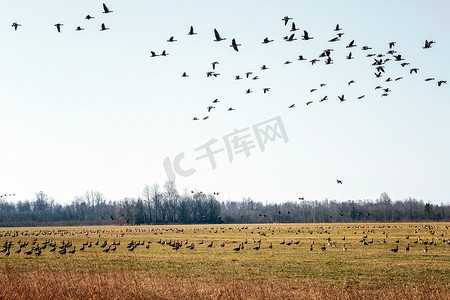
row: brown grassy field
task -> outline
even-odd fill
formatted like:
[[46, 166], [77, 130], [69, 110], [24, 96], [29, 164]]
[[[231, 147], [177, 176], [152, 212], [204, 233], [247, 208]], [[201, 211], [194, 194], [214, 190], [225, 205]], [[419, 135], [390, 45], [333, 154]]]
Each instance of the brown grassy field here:
[[449, 223], [343, 224], [325, 224], [277, 224], [158, 226], [103, 226], [52, 228], [0, 228], [0, 299], [331, 299], [450, 299], [450, 260]]

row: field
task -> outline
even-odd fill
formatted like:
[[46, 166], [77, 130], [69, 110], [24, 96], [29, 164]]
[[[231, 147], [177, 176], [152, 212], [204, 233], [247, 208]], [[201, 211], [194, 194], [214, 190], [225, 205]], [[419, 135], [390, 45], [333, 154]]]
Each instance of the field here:
[[450, 299], [450, 223], [341, 224], [272, 224], [161, 226], [111, 226], [16, 228], [0, 228], [0, 299], [326, 299]]

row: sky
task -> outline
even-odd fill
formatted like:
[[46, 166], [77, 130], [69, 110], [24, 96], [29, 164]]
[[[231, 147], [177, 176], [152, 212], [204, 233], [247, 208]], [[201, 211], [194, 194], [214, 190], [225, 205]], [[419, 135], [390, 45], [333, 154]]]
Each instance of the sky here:
[[[385, 192], [395, 201], [411, 197], [437, 204], [450, 203], [450, 86], [436, 82], [449, 79], [449, 1], [267, 1], [106, 1], [111, 13], [103, 14], [102, 1], [43, 1], [5, 1], [0, 4], [0, 191], [12, 202], [33, 198], [36, 192], [43, 191], [59, 203], [68, 203], [88, 190], [101, 191], [106, 199], [117, 200], [139, 196], [145, 186], [174, 179], [179, 191], [219, 192], [219, 201], [239, 200], [243, 197], [270, 203], [304, 200], [354, 200], [375, 199]], [[365, 57], [370, 53], [383, 55], [385, 73], [378, 79], [375, 75], [374, 57]], [[330, 48], [333, 64], [327, 65], [319, 55]], [[389, 42], [397, 42], [393, 48], [405, 60], [397, 61], [389, 52]], [[298, 28], [294, 41], [286, 42], [283, 37], [291, 34], [292, 21]], [[335, 25], [340, 25], [344, 34], [338, 42], [327, 42], [336, 36]], [[214, 28], [227, 40], [214, 43]], [[218, 62], [214, 71], [220, 75], [207, 77], [213, 62]], [[431, 48], [423, 49], [426, 39], [435, 41]], [[150, 57], [151, 50], [160, 55], [164, 49], [168, 56]], [[230, 46], [233, 38], [240, 45], [237, 52]], [[301, 40], [305, 29], [313, 39]], [[389, 89], [388, 96], [381, 96], [384, 92], [376, 86]], [[275, 40], [268, 44], [261, 44], [265, 37]], [[292, 18], [285, 27], [282, 19], [286, 16]], [[10, 26], [14, 22], [21, 24], [16, 31]], [[55, 23], [64, 24], [58, 34]], [[194, 27], [195, 35], [188, 35], [190, 26]], [[109, 29], [100, 32], [102, 22]], [[418, 72], [410, 74], [410, 68], [419, 68]], [[346, 48], [353, 39], [356, 47]], [[315, 58], [321, 60], [314, 65], [309, 61]], [[173, 35], [177, 42], [166, 42]], [[308, 60], [298, 61], [299, 54]], [[85, 20], [88, 13], [95, 19]], [[350, 51], [354, 59], [346, 59]], [[338, 100], [342, 94], [347, 101]]]

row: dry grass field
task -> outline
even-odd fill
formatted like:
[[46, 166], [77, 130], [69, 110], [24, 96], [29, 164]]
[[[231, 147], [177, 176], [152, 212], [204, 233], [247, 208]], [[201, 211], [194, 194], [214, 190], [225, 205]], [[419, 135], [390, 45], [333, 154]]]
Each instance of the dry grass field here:
[[15, 228], [0, 228], [0, 299], [450, 299], [450, 223], [407, 223], [379, 224], [360, 223], [344, 224], [274, 224], [159, 226], [118, 226]]

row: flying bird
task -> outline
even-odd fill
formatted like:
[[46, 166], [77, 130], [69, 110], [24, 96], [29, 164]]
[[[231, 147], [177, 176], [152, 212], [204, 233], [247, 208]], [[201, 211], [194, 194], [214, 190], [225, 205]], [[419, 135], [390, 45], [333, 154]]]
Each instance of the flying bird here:
[[166, 56], [170, 54], [165, 51], [167, 50], [163, 50], [161, 54], [161, 56]]
[[174, 36], [172, 36], [166, 41], [169, 42], [173, 42], [178, 41], [174, 39]]
[[268, 92], [270, 89], [271, 88], [263, 88], [263, 90], [264, 94]]
[[105, 13], [105, 14], [113, 12], [114, 11], [109, 10], [109, 9], [105, 4], [104, 2], [103, 4], [103, 11], [104, 9], [103, 13]]
[[348, 48], [356, 47], [355, 43], [354, 45], [354, 40], [353, 40], [345, 47]]
[[158, 55], [153, 51], [151, 51], [151, 53], [150, 57], [153, 57], [160, 56]]
[[290, 31], [293, 32], [300, 30], [298, 29], [300, 28], [296, 28], [295, 22], [292, 22], [292, 27]]
[[314, 38], [312, 37], [310, 37], [307, 31], [304, 30], [304, 33], [302, 37], [303, 40], [309, 40]]
[[193, 26], [190, 26], [190, 31], [189, 29], [188, 35], [195, 35], [198, 34], [194, 32]]
[[289, 20], [293, 19], [287, 16], [286, 16], [281, 20], [284, 21], [284, 25], [286, 26]]
[[18, 22], [15, 22], [10, 26], [15, 28], [13, 29], [16, 30], [17, 30], [18, 27], [23, 25], [16, 23]]
[[215, 67], [218, 63], [219, 65], [219, 62], [215, 62], [217, 61], [211, 63], [212, 65], [213, 70], [215, 70]]
[[57, 29], [58, 32], [60, 32], [61, 28], [61, 26], [65, 25], [64, 24], [56, 23], [58, 24], [54, 24], [54, 25]]
[[84, 18], [87, 20], [93, 19], [95, 17], [93, 17], [89, 15], [88, 15]]
[[295, 38], [295, 33], [291, 34], [286, 40], [288, 42], [290, 42], [298, 39]]
[[339, 31], [343, 29], [338, 25], [340, 24], [337, 24], [334, 30], [335, 31]]
[[185, 72], [183, 72], [182, 77], [189, 77], [189, 75]]
[[214, 29], [215, 39], [214, 41], [217, 42], [224, 40], [226, 40], [226, 38], [223, 38], [221, 37], [216, 29]]
[[103, 31], [108, 30], [111, 28], [107, 28], [103, 22], [101, 25], [101, 27], [100, 31]]
[[288, 108], [292, 108], [295, 107], [295, 104], [293, 104], [288, 107]]
[[342, 180], [337, 179], [337, 184], [342, 184]]
[[445, 80], [441, 80], [437, 82], [438, 86], [441, 86], [443, 84], [447, 84], [447, 81]]
[[76, 31], [81, 31], [85, 29], [79, 26], [76, 28]]
[[273, 42], [273, 40], [271, 40], [267, 37], [263, 40], [262, 44], [267, 44], [271, 42]]
[[238, 52], [238, 46], [241, 46], [241, 44], [237, 44], [235, 40], [236, 39], [232, 39], [232, 44], [229, 46], [231, 47], [236, 51]]
[[338, 96], [338, 97], [341, 103], [342, 102], [346, 101], [346, 99], [344, 97], [344, 95], [340, 96]]

